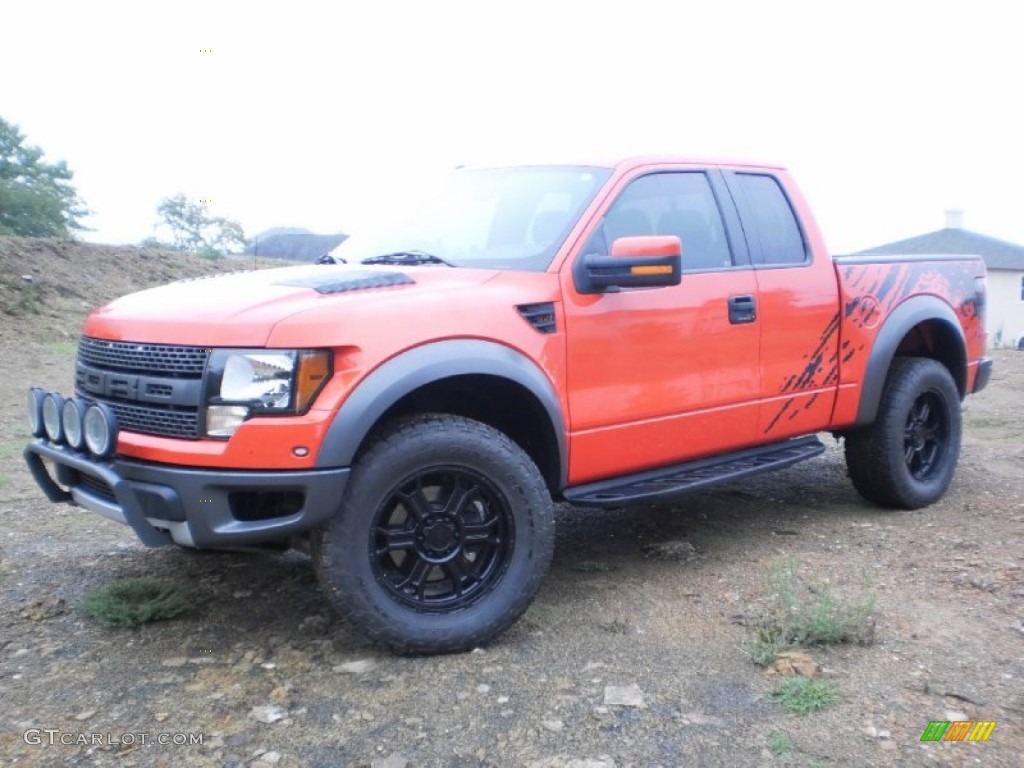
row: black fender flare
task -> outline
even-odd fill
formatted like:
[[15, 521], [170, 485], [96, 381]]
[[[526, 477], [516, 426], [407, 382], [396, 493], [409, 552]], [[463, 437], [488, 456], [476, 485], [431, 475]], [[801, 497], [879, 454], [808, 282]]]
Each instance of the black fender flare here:
[[559, 488], [566, 484], [568, 460], [566, 430], [559, 397], [551, 381], [538, 365], [520, 352], [499, 343], [483, 340], [457, 339], [429, 343], [410, 349], [387, 361], [364, 378], [346, 399], [335, 415], [318, 451], [315, 466], [321, 468], [347, 466], [351, 464], [361, 443], [383, 414], [404, 396], [427, 384], [454, 376], [480, 374], [501, 377], [521, 385], [535, 397], [546, 412], [558, 444], [559, 460]]
[[959, 341], [959, 365], [963, 370], [953, 372], [953, 377], [963, 398], [966, 379], [966, 343], [959, 318], [950, 305], [938, 297], [930, 295], [918, 295], [908, 299], [895, 308], [884, 321], [876, 336], [869, 355], [862, 386], [856, 421], [857, 426], [869, 424], [875, 420], [888, 372], [898, 347], [902, 340], [915, 326], [928, 321], [939, 322], [949, 327]]

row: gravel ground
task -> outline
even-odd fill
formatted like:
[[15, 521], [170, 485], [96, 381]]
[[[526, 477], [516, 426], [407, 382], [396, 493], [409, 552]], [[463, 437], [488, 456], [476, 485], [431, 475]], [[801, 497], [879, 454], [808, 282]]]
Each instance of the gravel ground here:
[[[542, 593], [524, 617], [493, 645], [464, 655], [424, 658], [395, 657], [365, 642], [329, 610], [306, 557], [298, 553], [208, 553], [140, 546], [128, 529], [82, 510], [46, 503], [23, 468], [23, 388], [31, 383], [68, 390], [74, 345], [40, 341], [3, 315], [0, 354], [8, 370], [0, 392], [0, 766], [574, 766], [1020, 766], [1024, 745], [1024, 539], [1024, 353], [998, 353], [992, 386], [967, 404], [964, 452], [953, 487], [941, 503], [913, 513], [888, 513], [862, 502], [849, 484], [838, 448], [830, 438], [827, 455], [780, 473], [689, 497], [680, 503], [601, 512], [560, 507], [555, 561]], [[765, 697], [776, 683], [744, 651], [773, 563], [793, 557], [809, 582], [827, 583], [839, 596], [875, 596], [874, 643], [809, 651], [841, 693], [833, 708], [803, 717], [789, 716]], [[197, 597], [193, 614], [133, 629], [107, 629], [82, 613], [86, 591], [116, 579], [150, 574], [193, 588]], [[920, 743], [929, 720], [996, 720], [998, 725], [987, 743]]]

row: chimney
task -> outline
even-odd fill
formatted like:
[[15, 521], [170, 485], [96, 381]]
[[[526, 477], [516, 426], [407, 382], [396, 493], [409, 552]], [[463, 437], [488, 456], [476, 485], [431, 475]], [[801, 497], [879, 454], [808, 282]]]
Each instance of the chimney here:
[[963, 229], [964, 213], [963, 209], [949, 209], [945, 211], [946, 227], [948, 229]]

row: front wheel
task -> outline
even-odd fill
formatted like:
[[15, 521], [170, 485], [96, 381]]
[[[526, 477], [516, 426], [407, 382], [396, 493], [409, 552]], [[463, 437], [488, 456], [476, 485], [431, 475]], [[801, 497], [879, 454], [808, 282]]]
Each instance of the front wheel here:
[[941, 364], [931, 358], [894, 358], [887, 378], [875, 423], [847, 433], [845, 441], [845, 455], [850, 476], [857, 491], [868, 500], [888, 508], [916, 509], [932, 503], [942, 496], [951, 482], [959, 456], [962, 426], [959, 393], [949, 371]]
[[509, 627], [525, 611], [539, 589], [551, 559], [554, 542], [553, 503], [536, 466], [525, 452], [504, 434], [482, 423], [447, 415], [427, 415], [399, 422], [384, 432], [356, 462], [339, 513], [317, 537], [312, 552], [320, 581], [340, 613], [365, 634], [399, 652], [438, 653], [466, 650], [487, 642]]

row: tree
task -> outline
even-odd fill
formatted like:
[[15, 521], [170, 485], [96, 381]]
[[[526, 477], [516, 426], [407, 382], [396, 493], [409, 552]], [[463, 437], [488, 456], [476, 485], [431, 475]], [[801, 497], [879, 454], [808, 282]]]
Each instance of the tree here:
[[71, 183], [72, 173], [63, 161], [52, 164], [42, 161], [43, 152], [40, 148], [24, 145], [25, 138], [17, 126], [0, 118], [0, 235], [13, 235], [70, 238], [72, 231], [86, 229], [77, 219], [88, 214]]
[[189, 200], [183, 193], [172, 197], [164, 198], [156, 210], [162, 219], [161, 225], [170, 230], [172, 240], [169, 245], [174, 249], [207, 255], [221, 255], [233, 246], [240, 249], [245, 247], [247, 243], [243, 229], [240, 224], [230, 219], [210, 216], [206, 203]]

